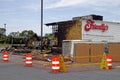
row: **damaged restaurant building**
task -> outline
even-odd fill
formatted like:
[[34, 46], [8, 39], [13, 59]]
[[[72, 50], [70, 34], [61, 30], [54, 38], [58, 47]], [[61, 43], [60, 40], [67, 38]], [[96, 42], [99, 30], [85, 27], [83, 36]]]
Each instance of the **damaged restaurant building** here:
[[[52, 26], [52, 31], [54, 35], [54, 37], [56, 41], [56, 46], [61, 47], [62, 47], [62, 54], [65, 56], [75, 57], [76, 56], [94, 56], [101, 55], [105, 52], [111, 55], [113, 59], [113, 61], [120, 61], [120, 23], [116, 22], [103, 21], [103, 16], [97, 15], [86, 15], [88, 16], [74, 17], [73, 16], [72, 20], [56, 22], [51, 23], [47, 23], [46, 26]], [[94, 62], [98, 61], [98, 58], [97, 58], [93, 60], [89, 58], [87, 59], [82, 59], [84, 60], [76, 59], [73, 61], [80, 62], [82, 61], [87, 62]]]

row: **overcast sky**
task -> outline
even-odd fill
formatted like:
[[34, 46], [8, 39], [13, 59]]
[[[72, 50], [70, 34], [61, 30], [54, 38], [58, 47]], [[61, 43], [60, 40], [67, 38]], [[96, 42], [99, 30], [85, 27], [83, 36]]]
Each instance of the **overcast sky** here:
[[[107, 21], [115, 21], [120, 22], [120, 0], [43, 0], [44, 2], [44, 24], [47, 23], [61, 21], [70, 20], [73, 18], [71, 17], [82, 16], [91, 14], [95, 14], [104, 16], [104, 20]], [[41, 0], [0, 0], [0, 27], [4, 27], [3, 23], [4, 24], [7, 23], [7, 34], [9, 34], [11, 32], [15, 32], [19, 31], [20, 32], [24, 30], [32, 30], [39, 35], [40, 35], [40, 4]], [[44, 34], [47, 33], [51, 33], [51, 28], [49, 27], [44, 26]]]

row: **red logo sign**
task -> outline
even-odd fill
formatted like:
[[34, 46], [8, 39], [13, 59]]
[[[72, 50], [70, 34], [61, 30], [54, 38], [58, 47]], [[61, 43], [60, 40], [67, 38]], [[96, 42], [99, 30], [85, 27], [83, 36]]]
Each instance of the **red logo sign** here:
[[105, 31], [108, 30], [108, 26], [105, 24], [98, 25], [96, 24], [95, 23], [93, 20], [89, 19], [87, 19], [86, 23], [87, 21], [87, 23], [84, 28], [86, 32], [87, 31], [90, 31], [91, 29], [94, 30], [102, 30], [103, 33]]

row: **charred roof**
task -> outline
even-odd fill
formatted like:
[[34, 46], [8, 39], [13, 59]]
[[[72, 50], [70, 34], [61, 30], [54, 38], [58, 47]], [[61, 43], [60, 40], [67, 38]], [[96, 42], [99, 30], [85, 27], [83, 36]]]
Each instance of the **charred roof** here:
[[89, 18], [95, 20], [101, 20], [102, 21], [103, 20], [103, 16], [99, 15], [92, 14], [90, 15], [83, 16], [73, 17], [72, 20], [62, 21], [49, 23], [45, 24], [46, 26], [57, 25], [62, 24], [69, 23], [77, 21], [84, 20]]
[[66, 21], [55, 22], [44, 24], [47, 26], [55, 25], [62, 24], [69, 23], [73, 22], [73, 20], [70, 20]]

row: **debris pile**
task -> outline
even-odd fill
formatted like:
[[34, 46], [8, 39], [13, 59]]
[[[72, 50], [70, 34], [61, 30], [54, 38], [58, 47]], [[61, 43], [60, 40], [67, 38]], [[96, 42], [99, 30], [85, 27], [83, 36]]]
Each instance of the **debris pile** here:
[[33, 55], [33, 60], [38, 60], [47, 61], [51, 61], [51, 56], [53, 55], [50, 54], [46, 54], [51, 51], [43, 51], [42, 54], [40, 50], [34, 50], [30, 53]]

